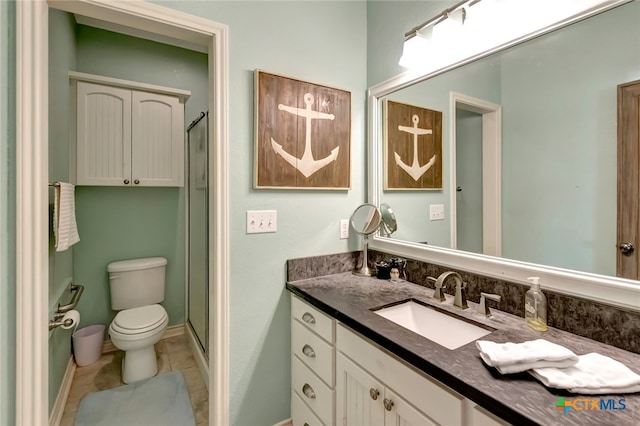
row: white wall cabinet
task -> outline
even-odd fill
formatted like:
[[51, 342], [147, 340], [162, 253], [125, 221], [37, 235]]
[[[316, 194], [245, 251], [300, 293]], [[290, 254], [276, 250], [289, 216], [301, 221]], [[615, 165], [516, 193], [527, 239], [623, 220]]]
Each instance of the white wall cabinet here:
[[292, 387], [291, 404], [292, 422], [294, 426], [330, 426], [335, 425], [335, 320], [292, 294], [291, 299], [292, 308], [291, 335], [292, 369]]
[[76, 185], [118, 186], [184, 186], [184, 102], [189, 92], [78, 73], [73, 73], [72, 78], [75, 83], [76, 96], [75, 157], [72, 162], [75, 167]]

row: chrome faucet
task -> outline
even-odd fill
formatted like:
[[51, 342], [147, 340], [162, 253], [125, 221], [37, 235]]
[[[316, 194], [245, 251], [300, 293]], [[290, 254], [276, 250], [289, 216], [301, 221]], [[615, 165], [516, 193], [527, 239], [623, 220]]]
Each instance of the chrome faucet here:
[[486, 303], [487, 299], [499, 302], [501, 301], [501, 296], [496, 294], [492, 294], [481, 292], [480, 301], [477, 308], [477, 312], [488, 317], [491, 316], [491, 312], [489, 308]]
[[462, 278], [458, 272], [453, 271], [449, 271], [441, 274], [436, 281], [435, 285], [436, 289], [436, 293], [434, 293], [434, 297], [438, 298], [442, 301], [444, 301], [444, 296], [442, 293], [442, 289], [445, 288], [445, 282], [447, 278], [451, 276], [455, 281], [455, 289], [454, 306], [458, 307], [462, 309], [467, 309], [468, 307], [465, 295], [466, 283], [463, 282]]
[[443, 291], [446, 287], [444, 283], [444, 279], [440, 280], [432, 277], [427, 277], [427, 280], [431, 281], [435, 283], [435, 290], [433, 296], [433, 298], [437, 299], [439, 302], [443, 302], [446, 300]]

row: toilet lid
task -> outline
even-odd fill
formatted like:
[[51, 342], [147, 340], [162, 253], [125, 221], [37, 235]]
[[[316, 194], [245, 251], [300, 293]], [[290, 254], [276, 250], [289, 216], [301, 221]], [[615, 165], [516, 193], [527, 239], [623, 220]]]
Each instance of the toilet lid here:
[[114, 319], [112, 326], [116, 331], [125, 334], [137, 334], [146, 332], [155, 328], [165, 320], [167, 316], [165, 309], [161, 305], [156, 304], [124, 310], [119, 312]]

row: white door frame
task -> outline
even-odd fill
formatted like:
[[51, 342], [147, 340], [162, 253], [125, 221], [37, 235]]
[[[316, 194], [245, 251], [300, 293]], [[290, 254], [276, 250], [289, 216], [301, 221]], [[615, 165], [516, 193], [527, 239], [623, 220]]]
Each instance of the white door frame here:
[[19, 0], [16, 4], [16, 325], [16, 424], [43, 425], [48, 423], [48, 139], [48, 7], [142, 30], [207, 47], [209, 62], [209, 109], [212, 121], [208, 136], [213, 149], [209, 150], [210, 186], [214, 190], [210, 202], [210, 283], [212, 290], [209, 302], [214, 309], [210, 319], [210, 340], [212, 348], [209, 364], [210, 376], [209, 425], [229, 424], [229, 299], [228, 170], [228, 26], [171, 9], [137, 0], [122, 2], [109, 2], [102, 0]]
[[501, 106], [493, 103], [455, 92], [450, 92], [450, 171], [451, 249], [457, 249], [456, 187], [456, 108], [480, 114], [482, 115], [482, 155], [483, 221], [483, 254], [501, 257], [501, 251]]

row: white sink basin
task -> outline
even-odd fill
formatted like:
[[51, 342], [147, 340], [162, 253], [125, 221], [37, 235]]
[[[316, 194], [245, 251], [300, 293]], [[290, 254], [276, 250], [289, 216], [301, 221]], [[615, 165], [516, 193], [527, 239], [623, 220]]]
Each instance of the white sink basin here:
[[491, 331], [463, 320], [410, 300], [393, 306], [374, 310], [375, 313], [449, 349], [455, 349], [491, 333]]

